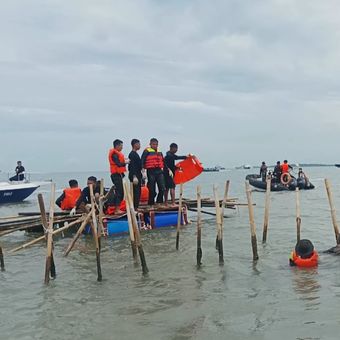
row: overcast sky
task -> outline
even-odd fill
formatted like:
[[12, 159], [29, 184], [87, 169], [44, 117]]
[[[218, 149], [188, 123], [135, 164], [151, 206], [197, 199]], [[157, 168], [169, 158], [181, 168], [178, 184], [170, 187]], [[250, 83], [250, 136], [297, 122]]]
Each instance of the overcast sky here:
[[172, 141], [179, 144], [179, 153], [195, 153], [207, 167], [219, 164], [230, 167], [247, 163], [258, 164], [263, 160], [272, 163], [286, 158], [292, 162], [340, 162], [339, 146], [340, 120], [340, 2], [336, 0], [218, 0], [214, 1], [164, 0], [68, 0], [1, 0], [0, 8], [0, 170], [12, 169], [20, 158], [29, 171], [108, 170], [107, 152], [116, 137], [125, 141], [124, 152], [129, 153], [131, 138], [140, 138], [144, 148], [151, 136], [158, 138], [163, 152]]

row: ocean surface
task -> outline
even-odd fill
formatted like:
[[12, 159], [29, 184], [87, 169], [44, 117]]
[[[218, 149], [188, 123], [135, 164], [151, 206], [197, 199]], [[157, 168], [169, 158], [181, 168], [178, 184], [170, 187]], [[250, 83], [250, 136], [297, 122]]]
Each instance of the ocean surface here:
[[[252, 339], [339, 339], [340, 321], [340, 257], [321, 253], [336, 244], [324, 182], [324, 178], [330, 178], [336, 207], [340, 208], [340, 169], [333, 167], [305, 167], [305, 171], [315, 186], [315, 190], [301, 192], [301, 237], [311, 239], [320, 254], [319, 266], [315, 269], [291, 268], [287, 262], [296, 240], [295, 205], [295, 192], [272, 192], [267, 244], [261, 244], [265, 194], [261, 192], [252, 192], [257, 230], [259, 260], [253, 264], [252, 256], [248, 210], [242, 206], [235, 210], [227, 209], [228, 218], [224, 219], [224, 266], [219, 266], [215, 248], [216, 224], [214, 217], [204, 215], [202, 234], [203, 266], [197, 270], [196, 263], [196, 214], [190, 213], [191, 223], [181, 229], [179, 252], [175, 248], [175, 227], [141, 234], [150, 275], [143, 277], [140, 266], [134, 266], [127, 237], [103, 239], [101, 255], [103, 282], [97, 283], [94, 245], [91, 238], [83, 236], [67, 258], [63, 257], [63, 251], [70, 241], [70, 237], [56, 238], [54, 253], [58, 277], [47, 286], [43, 284], [46, 249], [43, 243], [11, 255], [6, 251], [31, 239], [32, 235], [19, 232], [0, 238], [0, 243], [4, 249], [6, 272], [0, 272], [0, 339]], [[213, 183], [217, 185], [222, 198], [225, 180], [230, 179], [230, 196], [239, 198], [240, 203], [246, 203], [244, 177], [255, 170], [233, 170], [214, 173], [203, 173], [200, 177], [184, 186], [184, 197], [194, 198], [197, 184], [202, 185], [203, 197], [212, 196]], [[60, 194], [69, 179], [76, 178], [84, 186], [88, 175], [95, 175], [110, 184], [108, 173], [53, 173], [32, 175], [32, 180], [54, 179]], [[0, 218], [24, 211], [37, 211], [37, 193], [42, 192], [48, 210], [50, 185], [46, 184], [23, 203], [0, 206]]]

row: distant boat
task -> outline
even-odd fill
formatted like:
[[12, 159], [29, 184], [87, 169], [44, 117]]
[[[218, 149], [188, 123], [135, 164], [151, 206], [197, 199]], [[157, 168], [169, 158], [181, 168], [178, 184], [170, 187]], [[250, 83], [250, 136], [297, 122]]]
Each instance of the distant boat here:
[[340, 164], [335, 164], [336, 167], [340, 168]]
[[225, 167], [224, 167], [217, 165], [215, 167], [205, 168], [202, 170], [205, 172], [218, 172], [224, 170], [226, 170]]
[[39, 184], [21, 181], [17, 181], [19, 182], [0, 182], [0, 204], [9, 203], [20, 202], [27, 198], [28, 197], [40, 186]]
[[251, 169], [251, 166], [247, 164], [245, 165], [243, 165], [243, 169]]

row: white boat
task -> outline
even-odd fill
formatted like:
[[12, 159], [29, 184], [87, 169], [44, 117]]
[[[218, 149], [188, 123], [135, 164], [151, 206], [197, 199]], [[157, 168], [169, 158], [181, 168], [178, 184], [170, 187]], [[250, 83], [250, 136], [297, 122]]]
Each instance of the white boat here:
[[32, 194], [40, 185], [41, 184], [22, 181], [15, 181], [11, 182], [0, 182], [0, 204], [7, 203], [21, 202], [22, 201]]

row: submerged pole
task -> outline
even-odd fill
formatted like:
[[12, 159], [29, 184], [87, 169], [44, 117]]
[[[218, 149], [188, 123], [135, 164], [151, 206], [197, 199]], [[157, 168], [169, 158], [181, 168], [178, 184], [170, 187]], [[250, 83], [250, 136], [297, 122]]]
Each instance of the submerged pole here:
[[98, 282], [102, 281], [101, 261], [100, 260], [100, 247], [98, 233], [98, 226], [96, 213], [95, 208], [95, 198], [93, 189], [93, 185], [90, 185], [91, 208], [92, 222], [91, 224], [90, 222], [93, 237], [95, 244], [96, 250], [96, 254], [97, 274], [97, 280]]
[[249, 217], [251, 234], [251, 240], [253, 255], [253, 261], [254, 261], [258, 260], [257, 243], [256, 232], [256, 228], [254, 218], [254, 212], [252, 203], [251, 192], [251, 191], [248, 180], [245, 183], [246, 188], [246, 192], [248, 204]]
[[269, 221], [269, 215], [270, 201], [271, 183], [271, 177], [272, 176], [268, 175], [266, 181], [266, 188], [265, 205], [264, 220], [263, 231], [263, 235], [262, 242], [265, 243], [266, 243], [267, 237], [267, 233]]
[[197, 186], [197, 257], [196, 255], [197, 260], [197, 264], [198, 268], [202, 263], [201, 262], [202, 257], [201, 238], [201, 225], [202, 221], [201, 206], [201, 186]]
[[296, 218], [297, 236], [297, 242], [301, 241], [300, 240], [301, 228], [301, 221], [300, 204], [300, 200], [299, 189], [297, 186], [296, 191]]
[[224, 264], [223, 247], [223, 230], [221, 214], [221, 209], [220, 205], [216, 186], [214, 184], [213, 189], [215, 202], [216, 214], [217, 234], [217, 244], [219, 256], [219, 264], [222, 265]]
[[5, 266], [3, 252], [1, 245], [0, 248], [0, 267], [1, 271], [5, 271]]
[[179, 198], [178, 215], [177, 221], [176, 238], [176, 250], [180, 249], [179, 248], [179, 244], [180, 228], [181, 224], [182, 210], [183, 190], [183, 183], [181, 183], [180, 186], [180, 194]]
[[333, 199], [330, 182], [329, 181], [328, 179], [325, 179], [325, 184], [328, 197], [329, 205], [330, 205], [332, 221], [335, 235], [337, 245], [338, 244], [340, 244], [339, 229], [336, 216], [336, 212], [334, 204]]

